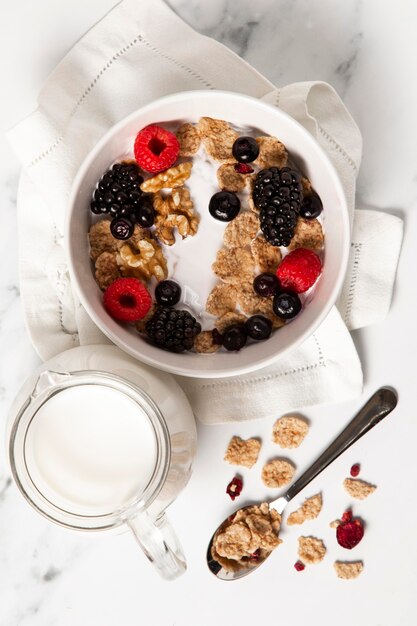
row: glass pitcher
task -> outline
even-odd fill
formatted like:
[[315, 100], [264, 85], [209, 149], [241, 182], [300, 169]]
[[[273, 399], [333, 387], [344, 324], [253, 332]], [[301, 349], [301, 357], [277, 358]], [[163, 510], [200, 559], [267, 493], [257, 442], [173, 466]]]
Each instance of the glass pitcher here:
[[165, 510], [188, 482], [196, 446], [196, 433], [194, 417], [185, 395], [171, 376], [151, 369], [139, 363], [113, 346], [84, 346], [67, 351], [45, 363], [24, 385], [13, 404], [8, 422], [8, 457], [13, 478], [26, 500], [47, 519], [70, 529], [92, 531], [111, 529], [124, 525], [130, 528], [143, 551], [162, 577], [172, 579], [185, 572], [186, 564], [180, 544], [166, 517]]

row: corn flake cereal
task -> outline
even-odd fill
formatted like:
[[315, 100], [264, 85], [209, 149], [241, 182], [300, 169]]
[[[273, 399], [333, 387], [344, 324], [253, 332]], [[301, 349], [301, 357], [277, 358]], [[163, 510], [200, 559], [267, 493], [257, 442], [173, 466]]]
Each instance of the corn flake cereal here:
[[214, 287], [207, 298], [206, 307], [207, 312], [213, 315], [221, 316], [228, 312], [235, 311], [237, 300], [237, 289], [233, 284], [221, 283]]
[[239, 248], [228, 249], [222, 248], [217, 253], [216, 260], [212, 266], [213, 271], [222, 281], [229, 283], [239, 283], [243, 281], [248, 281], [253, 276], [254, 266], [253, 258], [251, 253], [245, 249]]
[[370, 495], [376, 490], [376, 486], [359, 479], [347, 478], [342, 482], [345, 489], [351, 497], [360, 500], [366, 499]]
[[268, 243], [262, 234], [252, 241], [251, 248], [254, 259], [260, 273], [271, 273], [275, 274], [277, 268], [282, 259], [282, 255], [279, 248]]
[[256, 140], [259, 146], [259, 154], [255, 162], [261, 169], [266, 168], [273, 167], [284, 168], [287, 164], [288, 158], [288, 154], [284, 144], [280, 142], [277, 138], [270, 136], [257, 137]]
[[293, 464], [283, 459], [275, 459], [265, 464], [262, 470], [262, 481], [267, 487], [278, 488], [288, 484], [292, 479], [295, 473], [295, 468]]
[[223, 242], [230, 248], [237, 248], [244, 247], [250, 244], [255, 237], [260, 227], [259, 218], [252, 212], [247, 211], [240, 214], [228, 224], [224, 232]]
[[229, 443], [224, 459], [226, 461], [231, 464], [251, 468], [257, 461], [261, 445], [259, 440], [252, 438], [244, 440], [237, 436], [234, 436]]
[[235, 141], [239, 136], [237, 132], [233, 130], [229, 123], [223, 120], [215, 119], [208, 117], [201, 117], [198, 124], [198, 129], [204, 145], [207, 154], [217, 161], [233, 162], [232, 147]]
[[176, 134], [180, 146], [179, 157], [190, 157], [196, 154], [200, 147], [201, 139], [200, 134], [198, 128], [194, 125], [189, 123], [185, 123], [181, 125]]
[[306, 219], [299, 217], [295, 227], [293, 236], [288, 247], [289, 250], [293, 250], [300, 247], [307, 248], [313, 250], [320, 250], [324, 245], [324, 236], [321, 224], [317, 219]]
[[273, 427], [273, 441], [282, 448], [297, 448], [301, 444], [308, 432], [309, 427], [306, 421], [300, 417], [288, 415], [277, 419]]
[[295, 511], [290, 514], [287, 519], [287, 525], [298, 525], [303, 523], [307, 520], [311, 520], [317, 517], [321, 511], [322, 505], [322, 497], [320, 493], [305, 500], [301, 507]]
[[298, 550], [298, 554], [300, 558], [304, 563], [309, 564], [314, 564], [319, 562], [323, 560], [326, 553], [326, 548], [322, 540], [318, 539], [314, 537], [303, 537], [303, 536], [298, 539], [299, 545]]

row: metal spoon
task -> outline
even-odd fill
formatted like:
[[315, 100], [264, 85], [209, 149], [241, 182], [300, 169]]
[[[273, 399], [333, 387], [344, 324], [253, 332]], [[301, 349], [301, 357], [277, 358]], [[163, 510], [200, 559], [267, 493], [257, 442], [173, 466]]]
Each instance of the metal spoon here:
[[[269, 503], [270, 508], [275, 509], [281, 514], [289, 502], [305, 488], [308, 484], [340, 455], [391, 412], [397, 406], [397, 395], [391, 388], [380, 388], [367, 402], [341, 433], [318, 458], [287, 491], [285, 495]], [[207, 554], [207, 563], [210, 570], [216, 577], [222, 580], [236, 580], [245, 576], [257, 569], [266, 559], [252, 564], [235, 572], [226, 571], [212, 556], [211, 549], [215, 532], [209, 543]], [[216, 531], [229, 521], [227, 517]]]

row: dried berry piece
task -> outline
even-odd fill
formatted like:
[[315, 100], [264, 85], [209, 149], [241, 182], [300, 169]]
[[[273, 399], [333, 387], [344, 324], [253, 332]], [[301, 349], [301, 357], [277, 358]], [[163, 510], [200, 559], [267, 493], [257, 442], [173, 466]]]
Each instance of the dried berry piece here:
[[227, 486], [226, 492], [230, 497], [233, 501], [240, 495], [243, 487], [243, 481], [239, 477], [235, 476], [230, 482]]
[[249, 164], [245, 163], [237, 163], [234, 165], [234, 169], [240, 174], [247, 174], [252, 173], [255, 171], [254, 170]]
[[362, 539], [364, 535], [364, 527], [360, 520], [356, 518], [352, 518], [352, 512], [349, 510], [343, 514], [341, 522], [336, 529], [336, 537], [339, 545], [347, 549], [353, 549]]
[[353, 464], [350, 470], [350, 474], [352, 477], [356, 477], [359, 475], [360, 471], [360, 464], [356, 463], [357, 464]]
[[305, 569], [305, 565], [300, 561], [298, 561], [294, 564], [294, 568], [297, 570], [295, 571], [303, 571]]

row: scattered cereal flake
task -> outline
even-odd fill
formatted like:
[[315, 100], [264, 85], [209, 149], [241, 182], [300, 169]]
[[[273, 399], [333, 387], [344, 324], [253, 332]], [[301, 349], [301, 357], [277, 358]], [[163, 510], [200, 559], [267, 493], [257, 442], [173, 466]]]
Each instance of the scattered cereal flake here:
[[275, 459], [263, 465], [262, 474], [262, 480], [265, 485], [269, 487], [276, 488], [281, 487], [289, 483], [292, 479], [295, 473], [295, 468], [293, 464], [283, 459]]
[[309, 520], [316, 518], [319, 514], [321, 510], [322, 506], [322, 498], [321, 494], [317, 494], [305, 500], [301, 507], [289, 515], [287, 521], [287, 525], [296, 525], [304, 523], [304, 521]]
[[250, 244], [255, 237], [260, 227], [259, 218], [252, 212], [248, 211], [241, 213], [233, 220], [228, 224], [224, 232], [223, 242], [230, 248], [240, 248]]
[[275, 274], [277, 268], [282, 258], [281, 250], [277, 247], [272, 245], [266, 241], [263, 235], [256, 238], [251, 244], [251, 248], [254, 259], [260, 273], [268, 272]]
[[301, 182], [303, 189], [303, 196], [306, 198], [312, 195], [313, 189], [310, 181], [307, 177], [303, 176], [301, 178]]
[[190, 176], [192, 167], [192, 162], [188, 161], [175, 166], [157, 174], [154, 176], [144, 181], [141, 185], [141, 191], [148, 193], [155, 193], [165, 188], [174, 188], [181, 187]]
[[255, 162], [262, 170], [264, 168], [275, 167], [281, 168], [287, 166], [288, 154], [284, 144], [280, 142], [277, 138], [270, 136], [257, 137], [256, 140], [259, 146], [259, 154]]
[[110, 230], [110, 220], [104, 219], [92, 225], [89, 231], [90, 253], [90, 258], [94, 261], [104, 252], [116, 252], [118, 245], [118, 240], [113, 237]]
[[252, 438], [244, 440], [237, 436], [233, 436], [230, 441], [224, 457], [224, 460], [233, 465], [237, 465], [251, 468], [257, 461], [261, 445], [259, 440]]
[[104, 252], [95, 260], [95, 277], [100, 289], [104, 290], [119, 277], [121, 277], [121, 273], [116, 260], [116, 254], [109, 252]]
[[301, 444], [308, 432], [309, 427], [306, 421], [300, 417], [288, 415], [277, 419], [273, 427], [273, 441], [282, 448], [297, 448]]
[[340, 520], [337, 519], [329, 523], [330, 528], [336, 528], [341, 524]]
[[336, 561], [333, 565], [336, 573], [339, 578], [344, 579], [354, 579], [358, 577], [362, 573], [363, 569], [363, 562], [361, 561], [344, 562]]
[[252, 315], [256, 313], [262, 313], [265, 306], [265, 299], [260, 296], [254, 291], [252, 282], [243, 282], [237, 286], [237, 301], [242, 311], [248, 315]]
[[135, 326], [138, 332], [142, 333], [145, 332], [146, 323], [151, 319], [156, 311], [157, 306], [153, 303], [144, 318], [135, 322]]
[[289, 250], [293, 250], [300, 247], [307, 248], [313, 250], [318, 250], [322, 248], [324, 244], [324, 236], [321, 224], [317, 219], [306, 219], [299, 217], [295, 227], [293, 236], [288, 247]]
[[190, 157], [194, 155], [198, 152], [200, 146], [201, 140], [200, 134], [198, 128], [194, 125], [189, 123], [185, 123], [181, 125], [176, 134], [178, 140], [180, 145], [179, 157]]
[[356, 499], [362, 500], [366, 498], [376, 490], [376, 486], [359, 479], [347, 478], [343, 481], [343, 486], [350, 496]]
[[247, 318], [246, 316], [240, 313], [236, 312], [227, 312], [216, 320], [215, 325], [216, 329], [222, 334], [226, 329], [232, 325], [239, 324], [244, 324]]
[[193, 346], [196, 352], [201, 353], [214, 353], [220, 348], [219, 344], [214, 343], [213, 339], [213, 335], [212, 331], [202, 331], [195, 337]]
[[229, 249], [223, 248], [217, 251], [216, 261], [212, 265], [213, 272], [223, 281], [229, 283], [239, 283], [243, 281], [248, 281], [253, 276], [254, 268], [254, 264], [252, 254], [247, 250], [240, 248]]
[[298, 554], [301, 560], [305, 563], [310, 564], [314, 564], [322, 561], [326, 553], [326, 548], [322, 540], [318, 539], [314, 537], [305, 537], [301, 536], [298, 540], [299, 544], [298, 550]]
[[223, 120], [215, 119], [208, 117], [201, 117], [198, 123], [198, 129], [206, 151], [214, 160], [221, 161], [234, 162], [232, 151], [233, 144], [238, 137], [238, 133], [231, 127], [229, 123]]
[[172, 190], [168, 195], [162, 196], [160, 192], [155, 193], [153, 199], [153, 205], [157, 214], [155, 219], [156, 235], [163, 243], [170, 246], [175, 243], [174, 229], [177, 228], [182, 238], [195, 235], [198, 229], [199, 218], [194, 211], [194, 206], [188, 190], [184, 187], [180, 187]]
[[232, 312], [235, 311], [237, 300], [237, 290], [235, 285], [228, 283], [220, 283], [213, 288], [208, 297], [206, 303], [206, 311], [212, 315], [221, 316], [228, 312]]
[[248, 176], [240, 173], [236, 170], [233, 163], [223, 163], [217, 171], [217, 178], [220, 189], [225, 190], [232, 192], [239, 192], [244, 190], [247, 184]]

